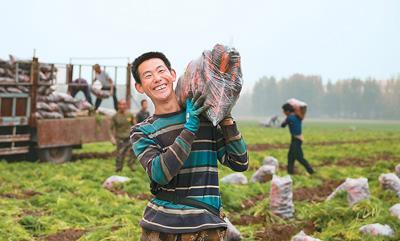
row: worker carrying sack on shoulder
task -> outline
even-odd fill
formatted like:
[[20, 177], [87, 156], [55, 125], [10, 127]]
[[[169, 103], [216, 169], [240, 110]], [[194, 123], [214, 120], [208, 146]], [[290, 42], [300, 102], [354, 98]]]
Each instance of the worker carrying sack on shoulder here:
[[287, 99], [286, 103], [290, 104], [294, 109], [295, 114], [302, 120], [304, 119], [307, 111], [307, 104], [304, 102], [294, 98], [292, 98], [288, 100]]

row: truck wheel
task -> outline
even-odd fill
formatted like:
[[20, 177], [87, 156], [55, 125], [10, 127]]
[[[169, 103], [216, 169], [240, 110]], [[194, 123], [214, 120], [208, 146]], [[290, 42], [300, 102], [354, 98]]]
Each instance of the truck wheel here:
[[59, 164], [62, 163], [70, 161], [72, 156], [72, 147], [56, 147], [52, 148], [48, 148], [40, 149], [38, 151], [39, 160], [42, 162], [50, 162]]

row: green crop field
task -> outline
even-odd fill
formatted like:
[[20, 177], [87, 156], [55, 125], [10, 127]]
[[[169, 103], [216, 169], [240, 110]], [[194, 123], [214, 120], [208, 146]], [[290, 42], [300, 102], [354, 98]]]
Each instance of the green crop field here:
[[[395, 167], [400, 161], [400, 123], [378, 122], [306, 122], [304, 124], [305, 141], [303, 147], [305, 155], [318, 172], [310, 177], [300, 165], [296, 162], [296, 175], [292, 176], [294, 192], [295, 216], [292, 220], [283, 220], [271, 214], [269, 210], [269, 195], [270, 183], [250, 183], [246, 185], [235, 185], [221, 184], [221, 192], [225, 213], [241, 232], [245, 240], [287, 240], [302, 229], [316, 238], [323, 240], [400, 240], [400, 220], [390, 215], [389, 208], [400, 201], [393, 191], [383, 189], [378, 182], [379, 174], [393, 172]], [[75, 152], [78, 160], [60, 165], [46, 163], [12, 162], [0, 161], [0, 240], [138, 240], [141, 232], [138, 223], [150, 196], [148, 178], [140, 165], [136, 164], [136, 171], [132, 172], [126, 166], [120, 175], [130, 177], [132, 181], [115, 187], [113, 193], [101, 187], [102, 182], [109, 176], [114, 175], [114, 158], [109, 155], [102, 158], [80, 159], [87, 154], [111, 152], [115, 149], [110, 143], [86, 144], [83, 149]], [[239, 122], [240, 129], [249, 147], [250, 167], [244, 174], [250, 179], [253, 173], [261, 166], [262, 160], [265, 156], [274, 156], [280, 161], [279, 176], [286, 176], [287, 147], [290, 138], [287, 129], [264, 128], [253, 122]], [[331, 191], [348, 177], [368, 177], [371, 197], [349, 208], [345, 193], [340, 194], [331, 201], [324, 201]], [[371, 223], [389, 224], [395, 231], [395, 237], [391, 238], [361, 236], [358, 230], [362, 225]], [[228, 168], [220, 167], [220, 178], [232, 172]]]

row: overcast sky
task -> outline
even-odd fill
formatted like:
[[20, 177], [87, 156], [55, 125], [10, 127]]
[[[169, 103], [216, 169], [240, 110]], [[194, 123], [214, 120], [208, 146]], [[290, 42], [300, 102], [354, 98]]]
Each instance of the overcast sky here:
[[[199, 56], [204, 49], [209, 49], [216, 43], [232, 44], [241, 52], [245, 86], [247, 90], [263, 75], [282, 77], [297, 73], [321, 75], [325, 81], [355, 76], [365, 78], [370, 76], [382, 79], [400, 74], [400, 0], [337, 0], [333, 1], [313, 0], [261, 0], [257, 1], [217, 0], [186, 1], [182, 0], [84, 0], [30, 0], [22, 1], [14, 0], [1, 2], [0, 58], [7, 58], [7, 54], [13, 54], [21, 58], [31, 58], [34, 48], [41, 61], [52, 62], [68, 62], [70, 57], [130, 57], [131, 61], [141, 53], [151, 50], [162, 51], [169, 57], [178, 74], [182, 74], [184, 68], [189, 61]], [[126, 60], [114, 60], [114, 64], [126, 64]]]

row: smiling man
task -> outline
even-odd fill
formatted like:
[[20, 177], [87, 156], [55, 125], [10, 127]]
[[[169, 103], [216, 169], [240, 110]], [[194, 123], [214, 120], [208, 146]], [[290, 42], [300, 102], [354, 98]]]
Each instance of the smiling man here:
[[215, 128], [210, 121], [200, 115], [209, 107], [204, 105], [205, 96], [196, 93], [186, 101], [186, 109], [180, 109], [173, 87], [173, 83], [176, 79], [176, 74], [169, 61], [164, 54], [157, 52], [148, 52], [138, 57], [132, 64], [132, 74], [136, 82], [135, 86], [137, 91], [148, 96], [156, 107], [154, 115], [133, 127], [131, 131], [131, 141], [134, 152], [150, 178], [151, 184], [151, 192], [156, 196], [148, 203], [140, 224], [143, 230], [141, 240], [189, 240], [193, 241], [198, 240], [222, 241], [227, 227], [221, 213], [221, 202], [218, 175], [218, 161], [235, 171], [245, 171], [248, 167], [248, 159], [246, 146], [232, 118], [228, 116]]

